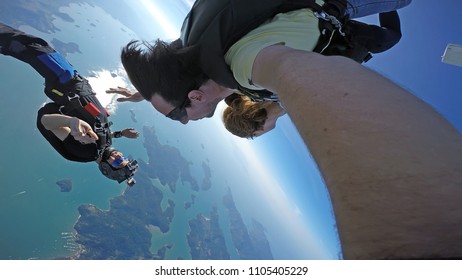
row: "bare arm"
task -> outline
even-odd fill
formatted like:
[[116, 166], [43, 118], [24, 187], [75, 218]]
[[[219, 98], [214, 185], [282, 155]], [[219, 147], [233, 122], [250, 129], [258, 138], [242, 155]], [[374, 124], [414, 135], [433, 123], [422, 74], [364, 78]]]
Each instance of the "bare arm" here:
[[433, 109], [410, 93], [384, 77], [349, 59], [341, 57], [327, 57], [313, 53], [294, 50], [283, 46], [272, 46], [262, 50], [258, 55], [253, 68], [253, 82], [277, 93], [322, 173], [331, 197], [345, 259], [422, 258], [433, 253], [442, 258], [462, 255], [462, 248], [456, 240], [461, 237], [452, 228], [462, 228], [462, 208], [459, 203], [462, 198], [462, 138], [461, 134]]
[[77, 118], [59, 114], [46, 114], [41, 117], [41, 122], [46, 129], [52, 132], [62, 141], [70, 134], [78, 141], [86, 144], [91, 143], [95, 143], [98, 137], [89, 124]]

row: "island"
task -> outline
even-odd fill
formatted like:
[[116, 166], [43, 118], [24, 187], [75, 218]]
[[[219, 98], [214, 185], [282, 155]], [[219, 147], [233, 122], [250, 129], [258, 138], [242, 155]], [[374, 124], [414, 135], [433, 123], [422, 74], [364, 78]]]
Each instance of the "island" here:
[[129, 112], [130, 112], [130, 116], [133, 122], [136, 123], [137, 123], [137, 120], [135, 112], [133, 109], [130, 109]]
[[[80, 245], [80, 250], [69, 258], [74, 259], [112, 259], [117, 260], [140, 259], [163, 259], [162, 255], [155, 255], [150, 251], [152, 235], [148, 228], [156, 226], [164, 233], [169, 231], [171, 222], [174, 216], [175, 203], [168, 199], [168, 207], [162, 211], [161, 203], [163, 196], [162, 192], [150, 182], [151, 181], [143, 174], [137, 177], [137, 183], [134, 187], [126, 189], [122, 195], [110, 199], [110, 210], [102, 210], [91, 204], [82, 205], [77, 208], [80, 215], [74, 227], [76, 234], [75, 242]], [[166, 250], [159, 250], [163, 254]]]
[[264, 228], [259, 222], [252, 218], [252, 228], [249, 232], [243, 221], [240, 214], [235, 205], [231, 190], [229, 189], [227, 194], [223, 198], [223, 202], [229, 213], [229, 225], [232, 239], [241, 259], [254, 260], [269, 260], [273, 258], [268, 240], [267, 240]]
[[[132, 187], [125, 188], [123, 193], [111, 199], [107, 210], [100, 209], [93, 204], [85, 204], [78, 207], [79, 216], [74, 225], [75, 234], [72, 235], [75, 252], [71, 252], [71, 256], [61, 257], [67, 259], [96, 260], [122, 260], [145, 259], [158, 260], [167, 258], [167, 251], [176, 246], [176, 241], [183, 245], [186, 240], [189, 247], [189, 255], [176, 256], [179, 258], [204, 259], [216, 259], [223, 260], [231, 258], [230, 251], [236, 259], [236, 251], [239, 259], [273, 259], [264, 228], [259, 222], [253, 219], [249, 228], [245, 224], [236, 206], [230, 188], [221, 199], [218, 195], [217, 205], [212, 205], [209, 213], [202, 211], [187, 221], [189, 227], [179, 239], [165, 241], [165, 243], [152, 247], [153, 234], [164, 234], [176, 229], [170, 226], [175, 217], [175, 202], [163, 194], [171, 190], [167, 187], [162, 190], [159, 181], [167, 184], [176, 183], [179, 179], [190, 184], [196, 181], [189, 172], [189, 163], [175, 147], [159, 143], [154, 127], [144, 127], [144, 141], [146, 150], [149, 156], [147, 161], [138, 158], [139, 170], [135, 176], [137, 183]], [[192, 208], [205, 192], [197, 192], [192, 189], [187, 188], [180, 191], [189, 191], [190, 202], [186, 203], [180, 211]], [[157, 173], [153, 165], [161, 169], [161, 163], [168, 158], [167, 168]], [[226, 242], [227, 236], [232, 238]], [[219, 213], [226, 213], [220, 217]], [[224, 224], [228, 225], [223, 229]]]
[[72, 42], [66, 43], [63, 42], [55, 38], [53, 38], [51, 42], [51, 44], [55, 50], [56, 50], [64, 56], [66, 56], [70, 53], [77, 53], [82, 54], [82, 52], [81, 52], [78, 44]]
[[143, 134], [146, 140], [144, 142], [144, 147], [146, 148], [149, 159], [148, 163], [145, 167], [150, 178], [159, 179], [162, 184], [168, 186], [173, 193], [175, 193], [178, 180], [189, 183], [192, 190], [195, 191], [199, 191], [199, 186], [196, 180], [192, 175], [189, 167], [192, 163], [186, 160], [175, 147], [168, 145], [161, 144], [158, 140], [154, 127], [143, 126]]
[[[55, 19], [58, 18], [71, 23], [75, 23], [74, 19], [69, 14], [62, 12], [61, 8], [73, 4], [98, 6], [131, 30], [139, 30], [139, 26], [145, 25], [145, 19], [132, 16], [137, 13], [129, 4], [124, 1], [118, 1], [116, 6], [112, 1], [84, 0], [56, 0], [52, 1], [36, 0], [29, 0], [25, 1], [9, 1], [8, 5], [3, 5], [0, 11], [0, 18], [2, 22], [18, 29], [22, 25], [27, 25], [32, 26], [41, 32], [51, 34], [61, 30], [54, 25]], [[94, 27], [97, 25], [90, 22], [90, 26]], [[127, 32], [124, 28], [120, 28], [123, 32]], [[81, 28], [77, 23], [74, 27]]]
[[60, 191], [63, 192], [70, 192], [72, 189], [72, 181], [69, 179], [64, 179], [56, 181], [56, 184], [60, 187]]
[[211, 171], [210, 167], [206, 162], [202, 162], [202, 166], [204, 173], [204, 177], [202, 183], [201, 189], [204, 190], [208, 190], [212, 187], [211, 176]]
[[199, 260], [225, 260], [230, 258], [226, 245], [224, 236], [219, 224], [219, 218], [217, 208], [213, 207], [209, 217], [200, 214], [194, 219], [189, 221], [190, 231], [187, 235], [187, 238], [191, 253], [192, 259]]

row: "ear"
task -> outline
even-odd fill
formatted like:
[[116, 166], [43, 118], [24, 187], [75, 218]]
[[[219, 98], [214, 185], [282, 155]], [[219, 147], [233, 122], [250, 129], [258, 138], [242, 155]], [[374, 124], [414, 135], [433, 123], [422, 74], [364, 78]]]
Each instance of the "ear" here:
[[199, 90], [193, 90], [188, 93], [188, 97], [191, 101], [192, 102], [203, 102], [207, 99], [206, 98], [203, 92]]

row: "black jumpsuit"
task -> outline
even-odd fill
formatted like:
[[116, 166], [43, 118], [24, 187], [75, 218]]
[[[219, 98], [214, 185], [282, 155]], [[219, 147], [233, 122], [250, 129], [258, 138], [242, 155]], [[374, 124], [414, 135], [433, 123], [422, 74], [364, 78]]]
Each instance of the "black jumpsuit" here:
[[[59, 153], [65, 158], [72, 161], [83, 162], [95, 161], [99, 153], [104, 146], [111, 144], [110, 133], [108, 128], [102, 133], [97, 133], [100, 138], [97, 144], [82, 144], [74, 139], [70, 134], [62, 141], [56, 137], [54, 133], [46, 129], [41, 123], [41, 119], [44, 114], [57, 114], [64, 113], [69, 116], [76, 117], [89, 123], [95, 130], [95, 126], [106, 125], [108, 114], [96, 97], [87, 80], [78, 75], [77, 71], [65, 60], [63, 56], [55, 51], [45, 40], [25, 33], [8, 26], [4, 24], [0, 23], [0, 53], [14, 57], [32, 66], [41, 76], [45, 78], [45, 93], [54, 102], [46, 104], [38, 111], [37, 122], [37, 127], [41, 133], [52, 146]], [[91, 106], [93, 115], [83, 108], [86, 105]]]

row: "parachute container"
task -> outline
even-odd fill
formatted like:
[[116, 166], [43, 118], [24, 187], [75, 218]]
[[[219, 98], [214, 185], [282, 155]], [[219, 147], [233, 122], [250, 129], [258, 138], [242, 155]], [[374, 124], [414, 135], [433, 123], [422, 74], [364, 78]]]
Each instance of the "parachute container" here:
[[462, 45], [452, 44], [448, 44], [442, 58], [442, 62], [445, 63], [454, 65], [462, 67]]

